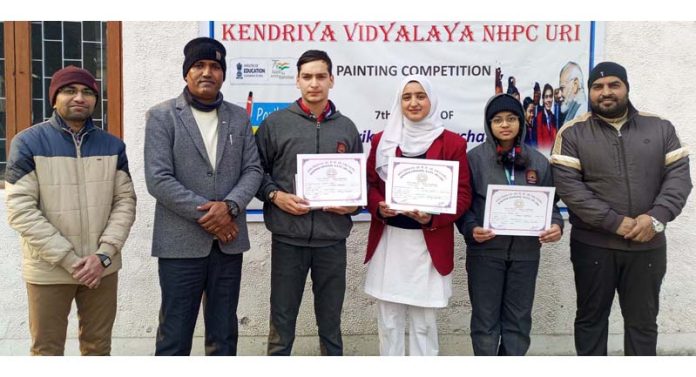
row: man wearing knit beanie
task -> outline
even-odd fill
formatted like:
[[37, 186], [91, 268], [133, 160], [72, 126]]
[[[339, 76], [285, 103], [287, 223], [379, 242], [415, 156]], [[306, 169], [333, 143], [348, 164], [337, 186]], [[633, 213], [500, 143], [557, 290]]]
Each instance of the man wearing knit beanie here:
[[31, 355], [63, 355], [70, 308], [74, 300], [78, 310], [80, 351], [82, 355], [110, 355], [112, 330], [117, 310], [118, 272], [122, 265], [120, 252], [135, 219], [136, 197], [128, 167], [124, 142], [96, 127], [91, 119], [99, 94], [99, 85], [87, 70], [69, 66], [54, 73], [49, 88], [49, 98], [55, 110], [50, 119], [22, 131], [13, 139], [7, 164], [6, 183], [6, 201], [9, 225], [20, 233], [24, 258], [22, 271], [27, 290], [30, 332], [32, 340], [30, 351]]
[[245, 109], [225, 101], [220, 91], [226, 74], [226, 48], [214, 38], [200, 37], [188, 42], [184, 48], [183, 75], [186, 85], [179, 96], [154, 106], [146, 113], [145, 146], [145, 175], [148, 191], [157, 200], [153, 233], [152, 255], [158, 258], [158, 270], [162, 297], [155, 351], [155, 355], [189, 355], [201, 299], [205, 294], [205, 355], [236, 355], [238, 335], [237, 310], [241, 278], [242, 253], [250, 249], [245, 209], [257, 190], [262, 178], [262, 171], [249, 119]]
[[597, 79], [612, 76], [616, 77], [624, 83], [628, 92], [629, 90], [629, 86], [626, 69], [622, 66], [616, 63], [612, 62], [602, 62], [593, 68], [588, 79], [588, 87], [591, 87], [592, 85]]
[[590, 89], [590, 106], [592, 111], [598, 115], [607, 118], [617, 118], [626, 114], [629, 99], [628, 95], [629, 89], [629, 85], [625, 68], [616, 63], [610, 62], [601, 62], [591, 72], [588, 81], [588, 86]]
[[99, 86], [93, 75], [87, 70], [70, 65], [57, 71], [53, 74], [49, 89], [49, 99], [52, 105], [55, 103], [56, 96], [59, 90], [70, 84], [81, 84], [89, 88], [98, 96], [99, 92]]
[[204, 37], [199, 37], [190, 41], [185, 45], [184, 50], [185, 59], [183, 65], [183, 76], [186, 77], [188, 72], [192, 65], [200, 60], [212, 60], [217, 62], [220, 66], [222, 70], [224, 80], [226, 76], [226, 63], [225, 59], [226, 55], [226, 49], [220, 42], [212, 38]]
[[73, 66], [68, 66], [55, 72], [52, 77], [51, 83], [49, 87], [49, 99], [56, 112], [69, 127], [74, 131], [78, 131], [83, 128], [86, 121], [91, 117], [99, 97], [99, 86], [93, 75], [87, 70]]
[[688, 150], [681, 145], [674, 126], [664, 118], [637, 111], [629, 99], [629, 85], [626, 69], [615, 62], [602, 62], [591, 71], [588, 82], [591, 111], [565, 124], [557, 136], [551, 158], [557, 193], [568, 206], [570, 221], [572, 225], [570, 250], [575, 276], [577, 307], [575, 322], [575, 344], [578, 355], [607, 355], [608, 320], [614, 296], [618, 292], [624, 323], [624, 354], [629, 355], [655, 355], [658, 332], [657, 319], [661, 284], [666, 272], [666, 246], [665, 225], [679, 215], [691, 190]]

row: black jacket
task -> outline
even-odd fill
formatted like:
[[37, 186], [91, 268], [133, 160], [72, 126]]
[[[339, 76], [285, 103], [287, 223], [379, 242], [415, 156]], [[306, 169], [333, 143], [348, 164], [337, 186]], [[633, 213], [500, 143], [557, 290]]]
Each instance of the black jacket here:
[[615, 233], [625, 216], [636, 217], [642, 214], [649, 214], [665, 224], [677, 217], [685, 204], [692, 187], [689, 168], [688, 150], [682, 147], [672, 124], [668, 121], [657, 116], [639, 112], [629, 102], [628, 119], [619, 131], [592, 113], [587, 113], [565, 125], [559, 132], [552, 154], [551, 160], [557, 192], [568, 207], [572, 226], [571, 239], [593, 246], [622, 250], [647, 250], [666, 246], [665, 232], [657, 234], [650, 242], [640, 243], [624, 239]]

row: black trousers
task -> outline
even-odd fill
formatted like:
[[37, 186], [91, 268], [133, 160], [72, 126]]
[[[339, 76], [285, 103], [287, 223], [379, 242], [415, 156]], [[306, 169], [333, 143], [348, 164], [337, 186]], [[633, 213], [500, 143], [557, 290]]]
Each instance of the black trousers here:
[[166, 259], [159, 258], [159, 274], [162, 299], [159, 317], [159, 325], [157, 333], [155, 355], [185, 356], [190, 355], [194, 330], [202, 298], [204, 309], [205, 335], [205, 354], [209, 356], [218, 355], [232, 356], [237, 354], [238, 330], [237, 313], [243, 258], [242, 254], [228, 255], [221, 252], [215, 241], [208, 257], [200, 258]]
[[532, 311], [539, 261], [508, 261], [498, 258], [483, 256], [467, 256], [466, 261], [469, 294], [472, 306], [471, 329], [471, 338], [475, 356], [521, 356], [526, 354], [530, 344], [530, 333], [532, 325]]
[[578, 355], [607, 355], [608, 321], [615, 293], [619, 293], [619, 301], [624, 321], [624, 355], [656, 355], [656, 349], [658, 330], [657, 321], [660, 288], [666, 271], [666, 247], [645, 251], [625, 251], [595, 247], [571, 240], [571, 259], [574, 271], [577, 296], [577, 307], [575, 323], [575, 347]]
[[295, 336], [296, 322], [304, 290], [307, 275], [311, 269], [312, 287], [314, 298], [314, 309], [318, 328], [320, 351], [322, 355], [339, 356], [343, 354], [343, 348], [340, 324], [346, 285], [346, 245], [345, 240], [327, 247], [300, 247], [273, 240], [272, 244], [271, 287], [271, 303], [270, 326], [267, 351], [268, 355], [286, 356], [291, 354]]

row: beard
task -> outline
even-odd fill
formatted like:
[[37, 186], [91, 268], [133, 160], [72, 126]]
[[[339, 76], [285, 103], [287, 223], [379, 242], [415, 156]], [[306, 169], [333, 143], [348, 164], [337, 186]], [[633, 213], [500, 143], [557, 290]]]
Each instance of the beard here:
[[[603, 117], [611, 119], [618, 118], [623, 115], [626, 111], [628, 106], [628, 96], [621, 98], [611, 95], [613, 96], [600, 97], [596, 100], [591, 102], [590, 106], [593, 113]], [[603, 105], [602, 103], [604, 99], [611, 99], [614, 101], [607, 105]]]
[[570, 100], [566, 100], [562, 102], [560, 107], [561, 113], [567, 113], [568, 109], [569, 109], [570, 105], [573, 101], [572, 99]]

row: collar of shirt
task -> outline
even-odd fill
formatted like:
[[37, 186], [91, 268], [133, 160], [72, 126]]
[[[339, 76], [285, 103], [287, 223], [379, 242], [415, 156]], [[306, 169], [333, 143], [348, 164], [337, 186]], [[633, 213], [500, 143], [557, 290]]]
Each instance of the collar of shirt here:
[[88, 121], [86, 121], [81, 129], [77, 131], [73, 131], [62, 118], [63, 117], [57, 116], [58, 121], [62, 129], [66, 131], [72, 135], [79, 145], [81, 143], [82, 139], [82, 138], [85, 134], [87, 130]]
[[301, 98], [297, 100], [297, 102], [301, 109], [310, 117], [315, 116], [317, 120], [317, 122], [321, 123], [325, 119], [329, 117], [333, 113], [330, 104], [332, 102], [328, 101], [322, 113], [317, 116], [312, 113], [310, 109], [304, 102], [302, 98]]
[[618, 130], [620, 130], [623, 125], [627, 121], [628, 117], [628, 111], [626, 111], [623, 115], [617, 118], [609, 118], [603, 117], [597, 114], [598, 117]]

